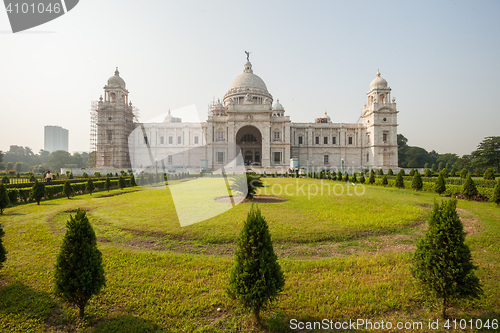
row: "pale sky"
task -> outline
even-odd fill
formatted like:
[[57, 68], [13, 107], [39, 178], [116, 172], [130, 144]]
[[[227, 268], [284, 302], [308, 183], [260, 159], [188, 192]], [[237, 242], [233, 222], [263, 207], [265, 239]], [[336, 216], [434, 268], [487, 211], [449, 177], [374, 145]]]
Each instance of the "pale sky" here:
[[37, 153], [43, 146], [43, 125], [59, 125], [69, 130], [69, 151], [88, 151], [90, 138], [90, 102], [99, 98], [108, 79], [118, 67], [130, 93], [129, 97], [140, 110], [140, 120], [145, 121], [173, 109], [195, 104], [202, 120], [206, 120], [207, 106], [213, 99], [222, 98], [233, 79], [243, 71], [246, 50], [250, 51], [254, 73], [263, 79], [274, 99], [278, 98], [293, 122], [310, 122], [327, 111], [333, 122], [355, 123], [359, 118], [370, 83], [378, 69], [387, 81], [398, 104], [398, 131], [409, 139], [409, 144], [444, 153], [449, 152], [461, 155], [470, 153], [485, 136], [500, 136], [500, 1], [254, 1], [180, 1], [82, 0], [73, 10], [55, 20], [21, 33], [12, 34], [6, 12], [0, 9], [0, 150], [7, 151], [10, 145], [30, 146]]

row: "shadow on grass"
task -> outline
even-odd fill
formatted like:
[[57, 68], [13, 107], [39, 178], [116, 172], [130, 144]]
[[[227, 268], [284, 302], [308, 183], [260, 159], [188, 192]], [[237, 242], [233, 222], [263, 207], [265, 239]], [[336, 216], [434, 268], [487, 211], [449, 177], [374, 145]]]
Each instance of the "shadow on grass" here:
[[51, 314], [58, 306], [54, 299], [46, 292], [40, 292], [20, 283], [15, 283], [10, 285], [0, 286], [0, 313], [2, 313], [9, 317], [15, 318], [15, 321], [19, 321], [18, 325], [22, 325], [24, 321], [33, 321], [43, 323], [49, 319]]
[[161, 328], [156, 324], [150, 321], [137, 317], [129, 315], [125, 315], [101, 320], [95, 326], [92, 331], [97, 333], [104, 332], [108, 333], [117, 332], [123, 333], [142, 332], [162, 332]]
[[4, 212], [4, 213], [0, 215], [1, 216], [18, 216], [25, 215], [27, 214], [17, 213], [8, 213]]

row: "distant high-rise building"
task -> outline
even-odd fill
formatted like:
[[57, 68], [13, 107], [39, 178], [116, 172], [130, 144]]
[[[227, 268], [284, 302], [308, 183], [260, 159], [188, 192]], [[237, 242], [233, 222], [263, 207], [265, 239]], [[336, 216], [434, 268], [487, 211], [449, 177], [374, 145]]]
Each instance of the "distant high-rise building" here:
[[44, 150], [52, 153], [59, 150], [68, 151], [68, 130], [65, 129], [59, 126], [44, 126]]

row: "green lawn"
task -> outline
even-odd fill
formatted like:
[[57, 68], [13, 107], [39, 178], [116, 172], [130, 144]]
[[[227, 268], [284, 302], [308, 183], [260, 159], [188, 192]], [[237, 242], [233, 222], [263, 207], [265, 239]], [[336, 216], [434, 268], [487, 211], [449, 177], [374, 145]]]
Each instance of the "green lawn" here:
[[[265, 179], [266, 186], [259, 193], [286, 197], [286, 202], [258, 204], [269, 224], [275, 247], [286, 276], [285, 290], [273, 307], [263, 313], [266, 328], [255, 327], [249, 314], [225, 295], [235, 241], [250, 205], [243, 204], [201, 223], [180, 227], [169, 191], [163, 188], [130, 189], [111, 192], [124, 194], [99, 198], [100, 193], [42, 202], [40, 206], [29, 204], [7, 209], [0, 219], [6, 233], [4, 241], [9, 256], [0, 274], [0, 332], [76, 331], [87, 332], [183, 332], [288, 331], [289, 319], [318, 320], [326, 318], [336, 321], [361, 318], [397, 321], [427, 321], [437, 315], [432, 302], [419, 292], [409, 272], [409, 259], [416, 240], [424, 233], [425, 220], [437, 195], [377, 186], [364, 186], [364, 195], [354, 195], [354, 187], [343, 182], [325, 181], [322, 194], [320, 180], [306, 179]], [[54, 265], [69, 214], [77, 208], [86, 209], [98, 237], [98, 245], [103, 254], [107, 283], [101, 294], [91, 300], [86, 310], [87, 318], [83, 323], [77, 320], [77, 309], [62, 302], [52, 295]], [[449, 313], [458, 318], [500, 318], [500, 209], [491, 203], [468, 202], [459, 200], [458, 206], [465, 225], [472, 234], [467, 237], [486, 294], [480, 301], [462, 303]], [[210, 188], [212, 179], [196, 186]], [[287, 192], [278, 192], [286, 186]]]

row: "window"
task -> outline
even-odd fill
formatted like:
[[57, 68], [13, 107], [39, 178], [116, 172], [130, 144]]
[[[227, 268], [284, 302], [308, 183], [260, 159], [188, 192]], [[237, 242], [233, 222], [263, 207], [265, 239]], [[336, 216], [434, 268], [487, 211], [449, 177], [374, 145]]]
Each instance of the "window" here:
[[160, 144], [164, 144], [164, 138], [162, 135], [160, 138]]
[[241, 141], [244, 142], [257, 142], [257, 140], [255, 136], [251, 134], [246, 134], [242, 137]]
[[275, 152], [273, 153], [274, 159], [274, 163], [278, 164], [281, 163], [281, 152]]
[[168, 155], [167, 158], [167, 162], [168, 164], [172, 164], [173, 158], [173, 156], [172, 155]]
[[324, 139], [324, 144], [328, 144], [328, 137], [325, 136]]
[[274, 141], [279, 141], [280, 139], [280, 132], [274, 132]]
[[107, 131], [107, 141], [110, 142], [112, 141], [112, 131]]
[[319, 137], [315, 137], [315, 143], [318, 144], [319, 144]]
[[148, 145], [148, 140], [147, 136], [144, 136], [144, 144]]
[[332, 144], [336, 144], [336, 138], [334, 135], [332, 138]]
[[183, 137], [179, 136], [177, 138], [177, 144], [181, 144], [182, 142], [182, 138]]
[[194, 139], [194, 144], [198, 144], [198, 136], [195, 136]]
[[220, 131], [221, 132], [217, 132], [217, 141], [223, 141], [224, 139], [224, 132]]
[[224, 162], [224, 152], [217, 152], [217, 160], [218, 164], [223, 164]]
[[171, 136], [169, 136], [168, 140], [168, 144], [173, 144], [173, 137]]
[[329, 162], [329, 155], [324, 155], [324, 163], [326, 166]]
[[366, 162], [369, 162], [369, 155], [367, 152], [366, 157]]
[[383, 133], [383, 142], [386, 143], [387, 141], [387, 133]]
[[299, 146], [301, 144], [303, 144], [303, 138], [304, 137], [300, 136], [298, 138], [298, 142]]
[[348, 137], [348, 144], [351, 145], [353, 144], [353, 137]]

